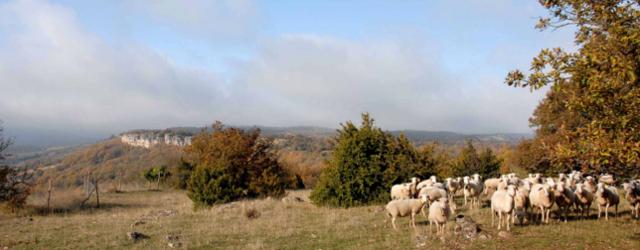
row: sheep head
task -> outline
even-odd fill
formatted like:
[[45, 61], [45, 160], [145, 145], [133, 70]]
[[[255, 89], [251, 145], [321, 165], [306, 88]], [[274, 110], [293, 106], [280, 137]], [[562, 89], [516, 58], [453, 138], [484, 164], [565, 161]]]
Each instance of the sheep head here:
[[507, 194], [512, 197], [515, 196], [516, 192], [516, 187], [513, 185], [508, 185], [507, 188]]
[[598, 183], [597, 185], [596, 196], [601, 197], [603, 197], [604, 189], [605, 188], [603, 183]]
[[424, 203], [428, 202], [428, 195], [425, 194], [420, 196], [420, 200]]
[[576, 188], [575, 193], [578, 194], [582, 195], [583, 193], [583, 185], [585, 184], [579, 183], [577, 185], [576, 183]]

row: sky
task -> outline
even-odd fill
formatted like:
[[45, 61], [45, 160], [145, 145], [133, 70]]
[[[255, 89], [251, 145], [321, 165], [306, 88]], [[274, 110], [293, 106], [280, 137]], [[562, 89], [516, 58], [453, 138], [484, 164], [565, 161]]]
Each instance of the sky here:
[[512, 88], [503, 83], [506, 74], [513, 69], [527, 70], [532, 57], [541, 49], [552, 47], [572, 48], [573, 34], [570, 29], [540, 32], [534, 29], [537, 18], [548, 13], [535, 1], [482, 0], [444, 1], [308, 1], [114, 0], [79, 1], [66, 0], [0, 0], [0, 118], [7, 131], [56, 132], [79, 131], [86, 134], [113, 134], [132, 129], [184, 126], [204, 126], [217, 120], [234, 125], [291, 126], [312, 126], [335, 127], [348, 120], [358, 121], [362, 112], [369, 112], [382, 128], [450, 131], [466, 133], [532, 132], [527, 120], [546, 92]]

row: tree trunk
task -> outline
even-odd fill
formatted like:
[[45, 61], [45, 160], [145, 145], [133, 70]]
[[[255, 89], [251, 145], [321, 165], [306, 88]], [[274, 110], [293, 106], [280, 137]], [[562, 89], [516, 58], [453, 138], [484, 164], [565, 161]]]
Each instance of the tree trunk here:
[[51, 212], [50, 201], [52, 187], [52, 183], [51, 179], [49, 179], [48, 183], [48, 187], [47, 204], [47, 209], [49, 213]]
[[119, 173], [119, 177], [118, 179], [116, 191], [120, 192], [121, 190], [122, 192], [121, 188], [122, 174], [123, 176], [122, 170], [120, 170]]
[[100, 208], [99, 191], [98, 182], [97, 178], [95, 181], [94, 179], [94, 183], [96, 194], [96, 207], [99, 208]]

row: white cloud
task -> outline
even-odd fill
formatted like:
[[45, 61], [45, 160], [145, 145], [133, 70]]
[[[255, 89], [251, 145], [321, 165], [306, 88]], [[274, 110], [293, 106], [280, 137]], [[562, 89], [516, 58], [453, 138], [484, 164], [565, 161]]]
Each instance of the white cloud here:
[[[441, 66], [442, 56], [425, 41], [381, 39], [346, 40], [325, 35], [284, 35], [260, 40], [255, 57], [238, 64], [230, 64], [232, 75], [220, 75], [210, 71], [192, 69], [177, 65], [142, 44], [120, 42], [114, 45], [84, 29], [71, 11], [61, 6], [33, 1], [0, 3], [0, 114], [6, 125], [17, 127], [80, 129], [111, 132], [134, 128], [158, 128], [182, 125], [203, 125], [217, 119], [230, 124], [291, 125], [316, 125], [333, 127], [346, 120], [358, 120], [361, 112], [370, 112], [383, 127], [389, 129], [405, 128], [470, 132], [528, 132], [527, 120], [543, 93], [531, 94], [527, 90], [510, 88], [502, 84], [502, 75], [464, 76], [465, 72], [449, 72]], [[187, 12], [181, 4], [163, 2], [149, 10], [153, 14], [198, 33], [216, 35], [221, 33], [196, 24], [230, 17], [208, 17], [206, 12], [195, 12], [191, 17], [176, 14]], [[244, 13], [253, 8], [240, 6], [239, 13]], [[506, 61], [501, 55], [495, 60]]]
[[177, 31], [184, 32], [209, 39], [222, 37], [227, 40], [231, 38], [241, 38], [252, 35], [256, 24], [259, 18], [255, 3], [251, 0], [157, 0], [153, 1], [139, 0], [135, 0], [125, 3], [135, 10], [145, 14], [152, 19], [165, 25], [168, 25]]
[[0, 112], [9, 126], [88, 128], [100, 131], [111, 131], [124, 128], [151, 126], [163, 126], [201, 122], [222, 99], [217, 88], [219, 80], [213, 73], [191, 70], [177, 67], [156, 53], [139, 45], [117, 46], [109, 44], [81, 28], [71, 11], [60, 6], [34, 1], [6, 2], [0, 5], [0, 54], [0, 88]]
[[316, 36], [295, 36], [291, 35], [265, 42], [258, 56], [247, 65], [240, 81], [255, 92], [269, 93], [270, 97], [257, 105], [266, 114], [275, 106], [286, 108], [288, 114], [264, 118], [261, 122], [272, 124], [294, 124], [303, 123], [330, 126], [349, 119], [358, 119], [360, 112], [370, 112], [384, 126], [397, 129], [401, 128], [464, 131], [469, 132], [514, 131], [528, 131], [527, 120], [541, 95], [519, 89], [511, 89], [502, 83], [503, 78], [479, 76], [471, 82], [464, 82], [462, 78], [444, 70], [438, 63], [440, 54], [425, 54], [426, 48], [412, 46], [416, 43], [397, 41], [352, 41]]

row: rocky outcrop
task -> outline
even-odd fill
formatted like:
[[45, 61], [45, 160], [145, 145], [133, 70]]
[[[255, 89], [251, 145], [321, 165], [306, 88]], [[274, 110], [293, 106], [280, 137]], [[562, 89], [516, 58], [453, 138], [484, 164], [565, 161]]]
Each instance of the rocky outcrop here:
[[182, 147], [186, 146], [191, 144], [192, 135], [180, 134], [169, 131], [134, 131], [125, 133], [120, 135], [121, 141], [125, 144], [133, 146], [149, 148], [154, 145], [162, 144], [171, 145]]

